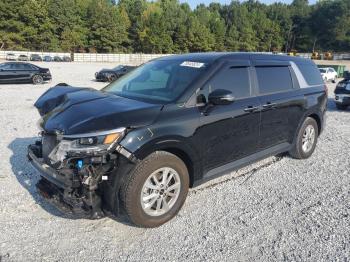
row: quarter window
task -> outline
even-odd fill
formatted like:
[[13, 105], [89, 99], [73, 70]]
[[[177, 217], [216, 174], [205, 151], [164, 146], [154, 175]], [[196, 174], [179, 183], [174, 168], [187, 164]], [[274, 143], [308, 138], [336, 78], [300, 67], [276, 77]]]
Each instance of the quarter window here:
[[293, 89], [292, 79], [291, 76], [289, 68], [285, 66], [286, 67], [256, 67], [257, 79], [258, 80], [259, 92], [261, 94], [266, 94], [287, 91]]
[[302, 74], [308, 85], [319, 85], [323, 84], [323, 80], [321, 76], [320, 72], [315, 65], [311, 64], [297, 64]]

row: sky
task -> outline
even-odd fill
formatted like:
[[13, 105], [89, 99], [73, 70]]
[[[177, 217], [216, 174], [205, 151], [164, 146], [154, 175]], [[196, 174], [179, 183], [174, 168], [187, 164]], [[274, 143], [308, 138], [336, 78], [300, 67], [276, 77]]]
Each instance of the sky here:
[[[230, 0], [190, 0], [184, 1], [186, 0], [181, 0], [179, 1], [183, 3], [187, 3], [192, 7], [190, 8], [195, 8], [198, 4], [203, 3], [207, 5], [211, 3], [212, 2], [219, 2], [222, 4], [228, 4], [232, 1]], [[266, 4], [270, 4], [276, 2], [281, 2], [289, 4], [293, 1], [291, 0], [278, 0], [280, 1], [274, 0], [261, 0], [259, 1]], [[315, 0], [309, 0], [310, 5], [311, 4], [313, 4], [317, 1]]]

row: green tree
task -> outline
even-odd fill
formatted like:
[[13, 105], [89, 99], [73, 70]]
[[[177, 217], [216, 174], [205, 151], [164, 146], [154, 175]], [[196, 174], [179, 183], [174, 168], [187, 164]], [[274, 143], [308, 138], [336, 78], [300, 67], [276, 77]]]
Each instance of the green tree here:
[[189, 46], [189, 51], [192, 52], [202, 52], [211, 51], [214, 49], [215, 41], [213, 34], [210, 31], [206, 26], [201, 23], [197, 16], [193, 15], [190, 17], [189, 24], [188, 36]]
[[143, 51], [150, 53], [171, 53], [173, 50], [173, 44], [170, 32], [167, 29], [166, 23], [163, 22], [165, 17], [159, 3], [151, 3], [143, 13], [142, 17], [142, 21], [143, 29], [139, 33], [139, 37], [141, 46]]
[[309, 52], [313, 50], [328, 51], [350, 51], [350, 0], [319, 0], [315, 5], [309, 5], [308, 0], [295, 0], [290, 4], [276, 3], [267, 5], [255, 0], [242, 1], [234, 0], [229, 4], [212, 3], [208, 6], [199, 5], [193, 10], [185, 3], [181, 3], [177, 0], [118, 0], [0, 0], [0, 48], [6, 49], [25, 50], [121, 52], [135, 52], [172, 53], [206, 51], [276, 51], [280, 50], [287, 51], [294, 49], [301, 52]]
[[89, 19], [88, 23], [89, 35], [89, 43], [90, 47], [94, 48], [99, 52], [123, 52], [124, 50], [123, 44], [128, 42], [128, 36], [127, 32], [129, 23], [128, 17], [123, 13], [123, 9], [121, 9], [105, 0], [97, 0], [91, 2], [88, 8], [88, 15]]
[[124, 8], [125, 9], [130, 21], [130, 26], [128, 30], [128, 38], [130, 39], [129, 44], [130, 42], [130, 46], [129, 48], [135, 52], [142, 52], [141, 43], [139, 36], [140, 36], [140, 31], [142, 31], [142, 20], [141, 22], [143, 12], [146, 10], [147, 6], [147, 1], [145, 0], [119, 0], [118, 5]]
[[24, 27], [21, 32], [23, 39], [23, 44], [27, 49], [36, 50], [58, 50], [58, 40], [54, 32], [54, 27], [49, 17], [48, 12], [48, 6], [47, 1], [43, 0], [36, 0], [34, 1], [26, 1], [20, 9], [19, 14], [24, 25]]

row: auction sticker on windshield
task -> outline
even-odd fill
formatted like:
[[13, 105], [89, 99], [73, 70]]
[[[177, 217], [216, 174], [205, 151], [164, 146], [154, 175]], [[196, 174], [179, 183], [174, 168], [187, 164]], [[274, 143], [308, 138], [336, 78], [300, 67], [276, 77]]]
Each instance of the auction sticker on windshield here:
[[204, 63], [189, 61], [185, 61], [179, 65], [182, 66], [183, 66], [195, 68], [199, 68], [204, 67], [205, 64]]

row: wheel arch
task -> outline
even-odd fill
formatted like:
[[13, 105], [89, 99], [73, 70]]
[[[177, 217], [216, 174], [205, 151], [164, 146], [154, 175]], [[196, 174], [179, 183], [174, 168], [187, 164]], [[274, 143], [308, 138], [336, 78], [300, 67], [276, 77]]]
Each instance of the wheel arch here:
[[300, 120], [297, 128], [295, 131], [292, 142], [295, 143], [295, 138], [296, 140], [299, 131], [301, 127], [307, 118], [309, 117], [315, 120], [317, 124], [318, 130], [318, 136], [320, 135], [323, 129], [323, 120], [322, 113], [317, 111], [318, 110], [308, 110], [303, 116]]
[[319, 133], [319, 136], [322, 131], [322, 121], [320, 117], [317, 113], [312, 113], [308, 115], [307, 116], [305, 119], [308, 117], [312, 118], [316, 121], [318, 128], [318, 135]]
[[181, 159], [185, 164], [187, 168], [189, 175], [190, 183], [190, 187], [192, 187], [194, 183], [194, 165], [193, 161], [189, 155], [184, 151], [181, 149], [174, 147], [167, 147], [162, 149], [162, 150], [175, 155]]
[[134, 153], [135, 157], [141, 160], [145, 158], [149, 155], [157, 151], [164, 151], [175, 155], [181, 159], [185, 164], [187, 168], [189, 174], [190, 182], [190, 187], [192, 187], [196, 179], [200, 173], [200, 169], [197, 158], [198, 154], [193, 148], [184, 141], [177, 139], [173, 139], [171, 140], [168, 139], [160, 141], [152, 141], [143, 146]]

